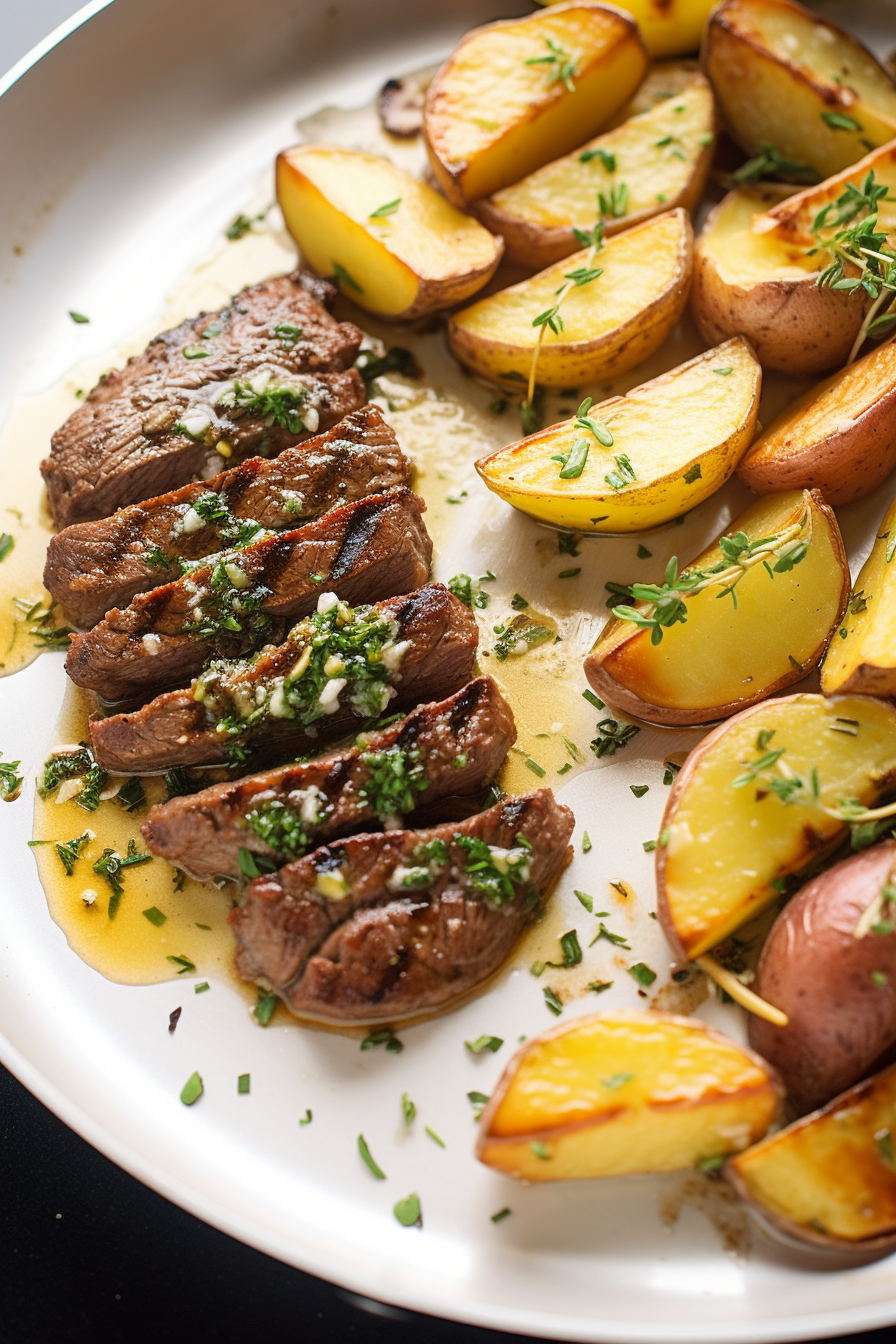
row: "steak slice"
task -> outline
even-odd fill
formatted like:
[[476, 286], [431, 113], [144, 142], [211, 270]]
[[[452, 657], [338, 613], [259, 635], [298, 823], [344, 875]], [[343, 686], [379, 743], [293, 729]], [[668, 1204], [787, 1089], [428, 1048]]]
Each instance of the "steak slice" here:
[[90, 730], [97, 762], [111, 773], [156, 773], [177, 765], [207, 765], [269, 759], [277, 753], [314, 751], [353, 732], [386, 709], [407, 711], [423, 701], [447, 697], [471, 679], [478, 637], [475, 619], [469, 609], [438, 583], [369, 607], [346, 608], [327, 593], [321, 595], [316, 613], [294, 627], [283, 644], [242, 661], [213, 663], [191, 687], [165, 693], [135, 712], [90, 720]]
[[214, 658], [243, 658], [264, 644], [282, 642], [294, 621], [314, 610], [322, 590], [334, 592], [344, 601], [357, 604], [412, 591], [427, 580], [433, 547], [422, 519], [425, 502], [404, 486], [336, 509], [304, 527], [277, 535], [222, 556], [170, 584], [138, 596], [124, 610], [114, 609], [92, 631], [72, 637], [65, 670], [76, 684], [95, 691], [108, 701], [146, 699], [189, 680]]
[[297, 271], [247, 288], [219, 313], [201, 315], [159, 335], [122, 369], [109, 372], [53, 436], [50, 456], [41, 464], [54, 520], [59, 528], [76, 521], [106, 517], [119, 507], [157, 495], [254, 454], [273, 456], [320, 428], [328, 428], [367, 400], [364, 385], [353, 365], [363, 334], [351, 323], [337, 323], [314, 295], [323, 291]]
[[329, 839], [370, 825], [400, 826], [404, 817], [448, 798], [479, 794], [494, 778], [516, 736], [512, 713], [493, 680], [482, 676], [445, 701], [423, 705], [387, 728], [364, 735], [353, 748], [305, 763], [293, 764], [234, 782], [214, 785], [193, 796], [177, 797], [152, 808], [141, 830], [150, 850], [203, 881], [220, 876], [240, 878], [240, 848], [278, 867]]
[[525, 925], [537, 912], [550, 885], [568, 861], [574, 816], [547, 789], [504, 800], [475, 817], [421, 831], [402, 830], [353, 836], [321, 848], [275, 873], [252, 881], [230, 919], [238, 944], [236, 966], [241, 977], [271, 986], [293, 1012], [336, 1022], [389, 1021], [442, 1007], [483, 982], [499, 968]]
[[179, 560], [195, 561], [237, 545], [307, 522], [332, 508], [407, 483], [411, 467], [379, 409], [372, 402], [347, 416], [333, 428], [269, 460], [257, 456], [204, 482], [194, 482], [169, 493], [120, 510], [108, 518], [73, 524], [50, 539], [43, 583], [72, 623], [90, 629], [112, 608], [127, 605], [136, 594], [175, 580], [183, 571]]

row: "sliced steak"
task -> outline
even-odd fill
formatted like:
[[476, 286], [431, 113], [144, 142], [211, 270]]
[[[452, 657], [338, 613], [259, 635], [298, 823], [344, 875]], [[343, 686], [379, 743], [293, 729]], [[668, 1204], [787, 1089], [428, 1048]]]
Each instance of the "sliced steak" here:
[[96, 758], [105, 770], [116, 773], [156, 773], [177, 765], [206, 765], [270, 759], [274, 754], [300, 750], [308, 754], [357, 730], [360, 724], [386, 711], [409, 710], [423, 701], [446, 697], [470, 681], [479, 636], [472, 612], [441, 585], [435, 584], [369, 607], [345, 608], [327, 593], [320, 596], [317, 612], [293, 628], [283, 644], [242, 661], [213, 663], [191, 687], [162, 694], [138, 711], [92, 720], [90, 727]]
[[273, 874], [252, 881], [230, 919], [238, 943], [237, 968], [242, 977], [271, 986], [293, 1012], [337, 1022], [389, 1021], [441, 1007], [485, 981], [503, 962], [524, 926], [538, 910], [548, 888], [568, 860], [574, 816], [546, 790], [505, 800], [475, 817], [421, 831], [401, 830], [355, 836], [323, 847]]
[[206, 476], [251, 455], [273, 456], [321, 428], [328, 428], [367, 400], [364, 385], [353, 365], [363, 334], [350, 323], [337, 323], [314, 295], [322, 291], [297, 272], [249, 287], [218, 313], [201, 315], [159, 335], [121, 370], [109, 372], [52, 438], [51, 455], [41, 465], [56, 526], [107, 516], [118, 508]]
[[91, 628], [112, 608], [127, 605], [135, 595], [174, 580], [184, 572], [180, 560], [194, 561], [278, 531], [295, 528], [337, 506], [407, 483], [411, 467], [379, 409], [371, 403], [348, 415], [332, 429], [282, 453], [272, 460], [255, 457], [204, 482], [195, 482], [156, 498], [119, 510], [109, 518], [73, 524], [50, 539], [43, 582], [70, 621], [80, 628]]
[[364, 826], [401, 826], [403, 818], [445, 799], [478, 794], [493, 780], [516, 736], [512, 713], [493, 680], [483, 677], [472, 682], [447, 700], [420, 706], [412, 714], [380, 731], [366, 734], [349, 750], [308, 762], [293, 764], [231, 783], [217, 784], [193, 796], [175, 798], [153, 808], [141, 830], [151, 851], [204, 880], [219, 876], [240, 877], [240, 848], [278, 866], [295, 859], [327, 840]]
[[65, 669], [77, 685], [94, 690], [109, 702], [151, 698], [161, 690], [189, 682], [212, 658], [243, 658], [263, 645], [281, 643], [294, 621], [314, 610], [322, 590], [336, 593], [343, 600], [356, 605], [417, 589], [428, 577], [433, 547], [422, 519], [424, 501], [404, 486], [336, 509], [304, 527], [278, 534], [221, 557], [150, 593], [140, 594], [123, 610], [114, 609], [91, 631], [72, 637]]

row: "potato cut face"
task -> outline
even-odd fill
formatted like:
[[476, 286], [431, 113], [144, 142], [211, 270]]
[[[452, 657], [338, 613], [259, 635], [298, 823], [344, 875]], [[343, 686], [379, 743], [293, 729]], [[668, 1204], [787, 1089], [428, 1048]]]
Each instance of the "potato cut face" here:
[[841, 627], [846, 633], [832, 641], [822, 668], [821, 681], [823, 693], [833, 695], [846, 691], [887, 697], [896, 695], [896, 501], [882, 520], [871, 553], [855, 583], [854, 592]]
[[278, 198], [288, 227], [310, 265], [321, 274], [335, 277], [344, 293], [360, 306], [386, 316], [407, 316], [445, 306], [468, 297], [488, 280], [500, 259], [501, 245], [477, 222], [454, 207], [432, 188], [377, 155], [325, 145], [300, 145], [279, 155], [277, 167]]
[[[660, 643], [653, 643], [652, 632], [628, 620], [612, 618], [585, 664], [587, 678], [601, 697], [626, 712], [663, 724], [705, 722], [731, 714], [800, 679], [817, 663], [836, 628], [849, 596], [849, 570], [836, 519], [820, 495], [805, 491], [772, 496], [753, 505], [725, 530], [729, 539], [741, 533], [752, 543], [769, 538], [783, 538], [777, 549], [786, 566], [788, 548], [806, 548], [804, 558], [792, 568], [775, 573], [776, 554], [744, 570], [736, 588], [737, 606], [723, 594], [726, 584], [714, 584], [686, 598], [687, 621], [664, 629]], [[718, 564], [737, 577], [716, 543], [688, 564], [688, 570], [705, 570]], [[647, 602], [630, 602], [622, 596], [619, 601], [649, 616], [654, 608]]]
[[511, 183], [593, 135], [636, 89], [647, 68], [647, 54], [633, 22], [619, 11], [598, 3], [568, 3], [519, 19], [489, 25], [468, 33], [432, 83], [426, 101], [424, 132], [432, 169], [443, 190], [458, 204], [473, 201]]
[[798, 486], [821, 489], [830, 503], [839, 505], [862, 497], [880, 484], [896, 463], [896, 424], [893, 419], [896, 402], [896, 343], [892, 339], [798, 398], [777, 417], [741, 461], [737, 473], [758, 494]]
[[[872, 804], [896, 777], [893, 746], [896, 729], [896, 709], [866, 697], [799, 694], [750, 707], [711, 734], [691, 753], [669, 796], [657, 851], [658, 914], [667, 938], [691, 959], [703, 954], [778, 897], [781, 881], [830, 849], [845, 836], [848, 824], [823, 809], [836, 809], [844, 798]], [[781, 779], [802, 780], [804, 788], [794, 788], [788, 803], [774, 791]], [[811, 801], [813, 771], [817, 772], [818, 802]], [[781, 752], [766, 768], [757, 768], [755, 762]]]
[[780, 200], [781, 193], [777, 188], [758, 188], [740, 188], [728, 194], [720, 204], [698, 239], [696, 248], [710, 257], [723, 278], [731, 285], [748, 286], [776, 280], [802, 280], [815, 275], [821, 266], [819, 259], [807, 256], [802, 245], [786, 243], [773, 232], [757, 233], [751, 228], [754, 215], [763, 213]]
[[697, 1020], [649, 1012], [584, 1018], [538, 1037], [523, 1048], [509, 1066], [483, 1116], [477, 1154], [482, 1162], [508, 1174], [529, 1180], [569, 1180], [692, 1167], [700, 1161], [740, 1150], [766, 1132], [778, 1109], [779, 1090], [774, 1073], [758, 1057]]
[[728, 1161], [724, 1172], [740, 1194], [781, 1230], [811, 1244], [861, 1251], [884, 1248], [896, 1240], [896, 1171], [892, 1157], [896, 1128], [896, 1064], [844, 1093], [823, 1108]]
[[[610, 238], [594, 259], [594, 267], [601, 270], [600, 277], [572, 289], [562, 306], [562, 331], [546, 331], [538, 363], [537, 383], [561, 388], [604, 377], [612, 377], [636, 365], [657, 349], [676, 322], [686, 300], [692, 253], [690, 226], [686, 213], [677, 209]], [[458, 359], [484, 376], [513, 388], [527, 380], [538, 333], [533, 320], [552, 306], [569, 273], [583, 267], [589, 253], [584, 250], [530, 278], [479, 301], [455, 314], [449, 325], [449, 342]], [[650, 255], [651, 267], [644, 268], [644, 255]]]
[[756, 154], [764, 141], [772, 143], [787, 157], [828, 177], [855, 162], [872, 146], [882, 145], [896, 134], [896, 90], [884, 70], [864, 47], [839, 29], [790, 0], [727, 0], [712, 13], [704, 38], [703, 65], [715, 89], [727, 125], [746, 152]]
[[[715, 0], [649, 0], [620, 0], [618, 7], [631, 14], [637, 23], [648, 52], [656, 59], [692, 53], [698, 49], [706, 22]], [[555, 0], [539, 0], [539, 3], [553, 4]]]
[[690, 84], [627, 121], [489, 198], [490, 212], [482, 217], [504, 235], [509, 255], [524, 264], [544, 264], [577, 248], [573, 227], [589, 230], [595, 221], [595, 204], [601, 195], [607, 205], [605, 232], [615, 232], [632, 222], [675, 206], [692, 207], [701, 195], [710, 166], [715, 123], [714, 102], [710, 85], [698, 72], [693, 72]]
[[[876, 183], [888, 187], [888, 195], [878, 202], [878, 224], [881, 230], [890, 233], [896, 232], [896, 144], [888, 144], [864, 156], [856, 163], [818, 185], [798, 192], [770, 208], [765, 218], [754, 221], [754, 231], [765, 229], [774, 224], [774, 236], [786, 242], [811, 248], [818, 242], [812, 231], [812, 225], [821, 210], [832, 204], [852, 185], [861, 187], [870, 172], [874, 173]], [[833, 225], [825, 232], [829, 234], [835, 230]]]
[[[762, 373], [746, 341], [736, 338], [627, 393], [589, 408], [588, 416], [612, 435], [612, 446], [605, 446], [572, 418], [492, 454], [475, 464], [487, 486], [518, 509], [553, 525], [577, 531], [612, 533], [642, 531], [668, 521], [714, 493], [729, 476], [755, 432]], [[561, 478], [562, 463], [553, 457], [567, 455], [584, 434], [589, 451], [580, 477]], [[636, 479], [620, 473], [616, 457], [624, 454]]]

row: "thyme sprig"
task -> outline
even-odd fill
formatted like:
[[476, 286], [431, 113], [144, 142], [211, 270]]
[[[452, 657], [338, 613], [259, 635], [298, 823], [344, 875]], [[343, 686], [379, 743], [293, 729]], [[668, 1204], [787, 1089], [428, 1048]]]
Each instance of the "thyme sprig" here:
[[760, 153], [748, 160], [732, 174], [734, 181], [742, 185], [751, 185], [763, 179], [779, 175], [789, 180], [814, 185], [821, 180], [819, 174], [812, 168], [784, 156], [772, 143], [763, 141], [760, 145]]
[[896, 254], [887, 234], [879, 225], [879, 207], [882, 201], [895, 199], [888, 195], [888, 186], [877, 181], [871, 169], [860, 186], [847, 182], [843, 193], [819, 211], [812, 223], [811, 230], [817, 246], [808, 253], [811, 257], [819, 248], [827, 251], [832, 258], [817, 276], [817, 286], [849, 293], [863, 290], [872, 300], [850, 352], [847, 365], [854, 361], [867, 337], [879, 338], [889, 333], [896, 324], [896, 313], [892, 310], [896, 297]]
[[611, 602], [621, 595], [646, 604], [639, 608], [626, 605], [613, 605], [612, 615], [651, 632], [651, 643], [657, 645], [662, 641], [664, 630], [678, 623], [687, 623], [688, 613], [685, 599], [714, 586], [720, 587], [719, 599], [730, 594], [736, 610], [738, 604], [736, 588], [749, 570], [762, 563], [771, 576], [791, 570], [805, 558], [811, 541], [810, 515], [806, 512], [797, 522], [775, 534], [751, 540], [742, 532], [720, 538], [719, 545], [723, 558], [715, 564], [704, 568], [685, 569], [679, 574], [677, 557], [672, 557], [667, 565], [662, 585], [635, 584], [626, 586], [613, 583], [605, 585], [611, 594]]
[[544, 41], [548, 51], [544, 56], [528, 58], [524, 64], [528, 66], [544, 66], [547, 74], [549, 87], [561, 81], [569, 93], [575, 92], [574, 78], [576, 74], [577, 57], [564, 49], [550, 38], [545, 37]]
[[603, 248], [603, 220], [601, 217], [589, 232], [574, 228], [574, 233], [581, 247], [588, 249], [584, 262], [574, 270], [564, 274], [564, 283], [556, 292], [554, 304], [536, 317], [531, 325], [539, 331], [533, 352], [528, 381], [526, 405], [532, 406], [535, 392], [537, 366], [546, 331], [550, 330], [556, 335], [563, 331], [563, 320], [559, 311], [563, 302], [571, 291], [591, 283], [602, 275], [602, 269], [593, 265], [598, 252]]

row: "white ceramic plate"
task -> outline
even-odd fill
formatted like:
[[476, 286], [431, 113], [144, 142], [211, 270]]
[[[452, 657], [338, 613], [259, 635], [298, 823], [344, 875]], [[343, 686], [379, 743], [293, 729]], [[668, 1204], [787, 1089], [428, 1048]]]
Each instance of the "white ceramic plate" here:
[[[714, 1196], [697, 1195], [682, 1178], [519, 1189], [474, 1163], [468, 1089], [490, 1092], [518, 1036], [550, 1026], [538, 982], [515, 964], [490, 992], [451, 1015], [404, 1033], [404, 1053], [359, 1052], [357, 1041], [283, 1025], [260, 1031], [228, 983], [196, 998], [183, 982], [134, 989], [107, 982], [76, 957], [49, 916], [29, 850], [30, 807], [0, 807], [0, 1057], [64, 1121], [135, 1176], [203, 1219], [264, 1251], [373, 1298], [478, 1324], [572, 1340], [784, 1341], [881, 1326], [896, 1320], [896, 1260], [837, 1270], [754, 1237], [747, 1253], [740, 1213]], [[0, 104], [4, 337], [0, 366], [3, 406], [58, 379], [75, 361], [105, 349], [161, 313], [164, 297], [254, 194], [276, 151], [294, 138], [296, 119], [328, 103], [362, 105], [386, 77], [436, 61], [469, 26], [521, 6], [454, 0], [451, 16], [401, 0], [284, 3], [276, 0], [121, 0], [88, 6], [13, 73]], [[673, 744], [645, 733], [637, 751], [573, 779], [560, 794], [599, 841], [587, 860], [579, 853], [559, 895], [560, 919], [582, 914], [570, 892], [623, 874], [648, 900], [652, 870], [640, 843], [655, 832], [664, 797], [659, 763]], [[0, 749], [22, 759], [30, 779], [52, 745], [63, 680], [59, 656], [47, 656], [0, 686]], [[470, 504], [452, 557], [441, 556], [441, 575], [463, 567], [474, 539], [479, 559], [497, 545], [511, 562], [532, 539], [531, 525], [478, 500]], [[839, 6], [859, 31], [884, 43], [895, 11], [883, 0], [878, 4]], [[843, 514], [855, 561], [884, 504], [884, 497]], [[392, 1219], [391, 1204], [414, 1189], [422, 1199], [425, 1230], [404, 1230]], [[743, 498], [735, 491], [688, 521], [696, 543]], [[669, 962], [656, 926], [640, 920], [637, 952], [667, 974]], [[582, 604], [597, 608], [611, 554], [590, 554]], [[356, 1136], [362, 1130], [389, 1179], [376, 1183], [357, 1157]], [[473, 1059], [462, 1042], [485, 1032], [506, 1038], [502, 1052]], [[177, 1098], [185, 1078], [198, 1067], [207, 1090], [190, 1111]], [[412, 1134], [402, 1127], [399, 1097], [411, 1094], [420, 1114]], [[175, 1036], [166, 1031], [168, 1012], [179, 1002], [186, 1008]], [[234, 1078], [251, 1069], [252, 1094], [238, 1097]], [[636, 803], [627, 785], [646, 781], [657, 787]], [[448, 1146], [442, 1151], [423, 1134], [423, 1123], [435, 1127]], [[75, 327], [67, 309], [91, 312], [91, 326]], [[634, 984], [619, 991], [615, 1004], [636, 1003]], [[514, 1214], [495, 1226], [489, 1216], [507, 1204]], [[714, 1005], [704, 1015], [733, 1027]], [[315, 1121], [298, 1127], [307, 1106]]]

